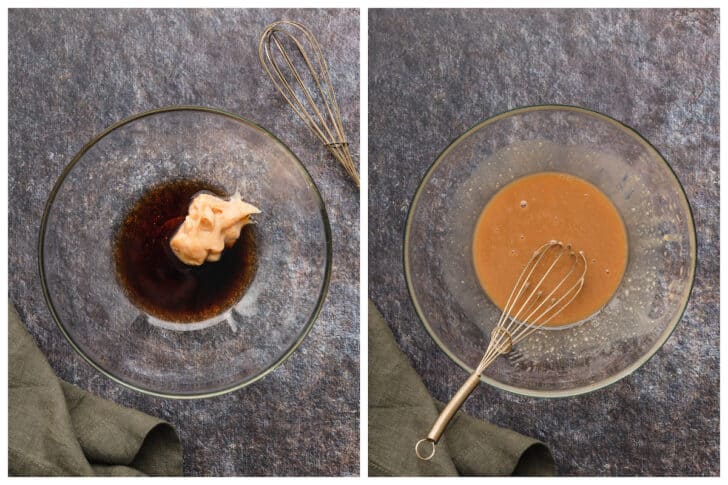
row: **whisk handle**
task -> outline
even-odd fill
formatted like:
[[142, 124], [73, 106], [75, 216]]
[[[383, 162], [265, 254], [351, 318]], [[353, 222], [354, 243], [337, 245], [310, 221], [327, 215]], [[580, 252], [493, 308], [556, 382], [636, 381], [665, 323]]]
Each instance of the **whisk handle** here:
[[[430, 460], [434, 455], [435, 447], [451, 420], [458, 411], [469, 396], [480, 383], [480, 374], [473, 372], [443, 409], [436, 420], [426, 437], [418, 442], [415, 448], [416, 453], [419, 458], [423, 460]], [[432, 443], [432, 447], [431, 454], [427, 455], [423, 454], [420, 449], [423, 442], [428, 442]]]
[[427, 438], [437, 444], [449, 423], [468, 397], [480, 383], [480, 376], [474, 372], [458, 390], [442, 411], [433, 425], [427, 436]]

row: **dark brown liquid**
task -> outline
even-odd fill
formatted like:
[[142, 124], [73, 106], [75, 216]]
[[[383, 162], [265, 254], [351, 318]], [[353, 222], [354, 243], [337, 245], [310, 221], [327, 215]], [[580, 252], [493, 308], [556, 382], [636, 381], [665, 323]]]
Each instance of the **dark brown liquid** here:
[[117, 276], [127, 295], [133, 303], [150, 314], [163, 320], [179, 322], [194, 322], [213, 317], [234, 305], [244, 293], [255, 275], [256, 265], [256, 249], [253, 225], [246, 225], [233, 247], [224, 250], [218, 262], [207, 262], [200, 266], [189, 266], [181, 262], [174, 254], [169, 246], [170, 239], [184, 220], [193, 196], [202, 191], [211, 192], [220, 197], [228, 196], [221, 189], [204, 182], [184, 179], [164, 183], [151, 188], [140, 199], [125, 218], [117, 234], [114, 250]]

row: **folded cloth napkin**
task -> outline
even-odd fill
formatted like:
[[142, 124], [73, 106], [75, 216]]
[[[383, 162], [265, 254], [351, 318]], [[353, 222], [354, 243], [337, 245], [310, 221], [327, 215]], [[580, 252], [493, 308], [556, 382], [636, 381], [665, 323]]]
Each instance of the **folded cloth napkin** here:
[[9, 410], [8, 414], [9, 474], [26, 476], [89, 475], [107, 476], [182, 475], [182, 450], [180, 440], [171, 425], [135, 410], [122, 407], [93, 395], [57, 378], [44, 356], [22, 324], [16, 311], [9, 302]]
[[438, 446], [434, 459], [424, 462], [415, 456], [414, 445], [431, 427], [443, 405], [432, 398], [407, 358], [398, 347], [391, 331], [374, 305], [370, 301], [368, 340], [369, 364], [368, 368], [369, 390], [369, 462], [369, 476], [471, 475], [556, 475], [556, 466], [549, 449], [539, 441], [460, 413], [453, 419]]

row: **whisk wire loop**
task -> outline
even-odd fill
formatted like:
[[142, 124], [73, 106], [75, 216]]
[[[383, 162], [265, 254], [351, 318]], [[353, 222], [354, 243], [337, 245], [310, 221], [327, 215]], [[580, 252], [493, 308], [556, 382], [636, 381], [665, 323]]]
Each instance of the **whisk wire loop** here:
[[[581, 290], [586, 269], [586, 260], [582, 253], [577, 254], [571, 247], [556, 241], [551, 241], [537, 250], [525, 266], [507, 301], [496, 329], [504, 329], [499, 332], [493, 332], [489, 346], [478, 367], [479, 374], [492, 363], [498, 355], [503, 354], [503, 339], [508, 338], [508, 349], [551, 321], [569, 305]], [[565, 255], [571, 257], [571, 265], [561, 278], [544, 297], [544, 283]], [[573, 284], [556, 297], [558, 291], [571, 279]], [[577, 279], [573, 279], [581, 261], [583, 265], [582, 272]], [[548, 267], [541, 273], [536, 271], [542, 264], [546, 257], [546, 261], [543, 265]], [[538, 280], [534, 285], [531, 280], [535, 273]], [[557, 253], [549, 258], [549, 251]], [[529, 295], [521, 299], [524, 292]], [[513, 311], [520, 303], [518, 311]]]
[[[327, 149], [342, 165], [358, 187], [360, 183], [358, 173], [353, 161], [343, 127], [343, 123], [326, 62], [320, 45], [313, 34], [302, 23], [284, 20], [273, 23], [266, 28], [259, 41], [258, 52], [261, 63], [277, 90], [314, 135], [319, 138]], [[296, 65], [292, 53], [298, 53], [311, 78], [313, 91], [307, 85], [304, 74]], [[294, 47], [289, 51], [286, 45], [290, 44]]]
[[[563, 296], [557, 300], [552, 297], [570, 277], [576, 268], [578, 260], [575, 257], [569, 270], [558, 283], [553, 288], [529, 314], [523, 317], [523, 321], [530, 325], [523, 328], [530, 328], [539, 327], [551, 320], [563, 310], [565, 306], [557, 306], [564, 300]], [[561, 250], [559, 254], [554, 260], [535, 288], [540, 288], [543, 283], [561, 258], [568, 251], [572, 257], [576, 254], [567, 246]], [[536, 313], [550, 300], [552, 304], [548, 306], [539, 315], [535, 316]], [[544, 317], [552, 310], [558, 307], [558, 310], [546, 319]], [[509, 325], [519, 323], [513, 316]]]
[[[546, 300], [542, 298], [543, 293], [541, 286], [546, 278], [563, 254], [563, 245], [555, 241], [550, 241], [536, 250], [524, 267], [510, 293], [497, 324], [493, 332], [487, 349], [475, 371], [481, 374], [499, 355], [507, 353], [513, 345], [524, 337], [520, 334], [513, 335], [521, 320], [529, 320], [538, 309], [542, 307]], [[541, 279], [536, 284], [532, 284], [532, 278], [535, 272], [548, 252], [555, 248], [560, 248], [558, 255], [553, 260], [548, 268], [540, 275]], [[527, 318], [521, 318], [522, 313], [528, 313]], [[514, 311], [520, 304], [520, 308]], [[528, 295], [523, 297], [524, 293]]]
[[[557, 246], [553, 242], [542, 247], [543, 251], [537, 252], [538, 256], [532, 264], [524, 285], [520, 288], [514, 287], [514, 292], [518, 288], [518, 293], [513, 302], [514, 307], [517, 303], [522, 292], [528, 288], [531, 288], [530, 293], [522, 303], [518, 311], [513, 312], [513, 308], [506, 307], [502, 313], [502, 318], [510, 320], [506, 329], [510, 329], [513, 324], [517, 324], [524, 310], [530, 303], [541, 287], [546, 278], [550, 273], [563, 255], [563, 250], [559, 251], [558, 255], [551, 263], [547, 270], [543, 272], [539, 281], [534, 285], [530, 285], [530, 279], [533, 274], [548, 251]], [[543, 305], [546, 300], [544, 299], [532, 312], [536, 311]], [[529, 269], [527, 264], [526, 269]]]
[[[292, 42], [303, 59], [305, 64], [311, 75], [315, 84], [320, 88], [322, 87], [321, 82], [317, 73], [317, 69], [326, 69], [325, 60], [317, 56], [318, 66], [315, 66], [306, 52], [303, 46], [294, 36], [287, 32], [281, 30], [272, 32], [270, 38], [277, 48], [291, 72], [295, 80], [302, 86], [304, 85], [303, 77], [288, 54], [278, 36], [281, 35], [288, 39]], [[282, 71], [277, 64], [273, 64], [275, 71], [280, 77], [284, 86], [290, 94], [301, 112], [308, 115], [306, 105], [299, 99], [291, 85], [287, 81]], [[328, 124], [324, 123], [317, 124], [312, 116], [307, 116], [307, 119], [313, 121], [312, 125], [322, 137], [335, 138]], [[314, 114], [318, 119], [323, 120], [324, 118], [312, 96], [310, 90], [304, 89], [303, 94]], [[336, 118], [332, 112], [326, 97], [321, 97], [330, 120], [336, 128]], [[310, 42], [311, 40], [307, 34], [306, 36]], [[321, 130], [326, 131], [325, 135]]]
[[[323, 118], [308, 89], [302, 91], [313, 111], [313, 116], [308, 111], [305, 104], [301, 100], [277, 63], [271, 61], [271, 68], [279, 78], [273, 77], [267, 64], [263, 64], [277, 89], [296, 112], [316, 135], [322, 139], [332, 135], [325, 123], [318, 124], [314, 117]], [[264, 50], [267, 57], [272, 60], [273, 55], [270, 49], [270, 41], [275, 46], [288, 67], [295, 81], [303, 86], [303, 78], [287, 52], [278, 36], [271, 32], [268, 43], [264, 45]], [[276, 33], [290, 40], [302, 57], [315, 82], [320, 84], [316, 75], [314, 67], [300, 42], [294, 37], [283, 30]], [[326, 134], [321, 130], [326, 130]]]

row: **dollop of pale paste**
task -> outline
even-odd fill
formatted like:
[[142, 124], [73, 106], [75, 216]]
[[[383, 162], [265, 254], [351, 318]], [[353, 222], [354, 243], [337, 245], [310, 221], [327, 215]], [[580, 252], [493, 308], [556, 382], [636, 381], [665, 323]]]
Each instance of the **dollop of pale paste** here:
[[259, 209], [252, 205], [243, 201], [240, 194], [236, 192], [228, 201], [207, 193], [198, 194], [191, 203], [185, 220], [170, 241], [170, 246], [175, 255], [185, 264], [197, 266], [202, 265], [205, 261], [214, 262], [219, 260], [224, 249], [233, 246], [240, 235], [241, 229], [250, 222], [250, 215], [260, 213]]

